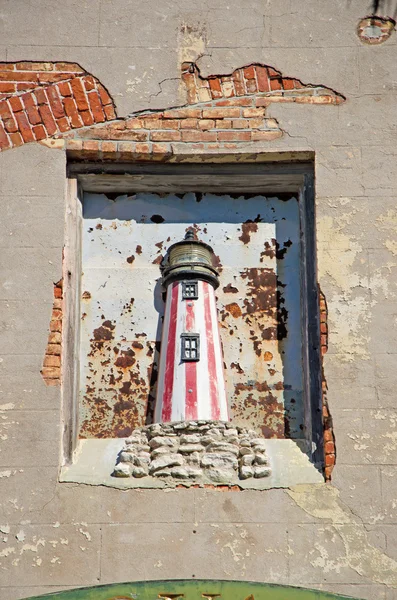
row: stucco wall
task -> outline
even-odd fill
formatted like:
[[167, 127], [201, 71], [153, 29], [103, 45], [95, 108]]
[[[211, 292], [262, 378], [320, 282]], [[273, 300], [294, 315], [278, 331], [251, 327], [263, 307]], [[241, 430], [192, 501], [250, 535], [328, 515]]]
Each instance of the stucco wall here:
[[184, 102], [179, 69], [182, 61], [197, 61], [203, 75], [225, 73], [252, 62], [261, 62], [304, 82], [327, 86], [347, 99], [337, 107], [273, 103], [267, 116], [277, 119], [284, 137], [266, 143], [266, 150], [306, 150], [315, 151], [317, 230], [319, 282], [328, 304], [329, 346], [324, 365], [337, 448], [337, 461], [331, 484], [258, 492], [225, 492], [208, 490], [126, 491], [57, 482], [60, 459], [60, 388], [45, 385], [41, 372], [53, 302], [53, 284], [61, 278], [65, 203], [66, 153], [33, 143], [0, 154], [1, 233], [0, 424], [1, 430], [0, 597], [9, 600], [71, 587], [137, 579], [196, 578], [248, 579], [327, 589], [364, 598], [397, 599], [397, 414], [395, 406], [397, 332], [396, 159], [396, 34], [380, 46], [363, 46], [355, 35], [356, 22], [369, 11], [362, 1], [290, 0], [238, 3], [217, 0], [206, 4], [116, 0], [66, 1], [62, 4], [44, 0], [20, 2], [0, 1], [0, 61], [69, 61], [79, 63], [109, 90], [121, 117], [141, 109], [177, 106]]

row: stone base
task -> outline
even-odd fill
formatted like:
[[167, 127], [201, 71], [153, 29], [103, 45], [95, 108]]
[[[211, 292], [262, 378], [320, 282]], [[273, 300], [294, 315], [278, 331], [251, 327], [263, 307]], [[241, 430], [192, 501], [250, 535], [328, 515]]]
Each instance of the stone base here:
[[231, 422], [209, 421], [192, 421], [150, 425], [136, 429], [126, 441], [124, 447], [120, 453], [113, 473], [113, 477], [130, 477], [139, 478], [148, 477], [178, 480], [188, 480], [192, 482], [218, 484], [229, 484], [251, 478], [261, 478], [269, 476], [271, 472], [266, 454], [264, 439], [259, 437], [255, 431], [242, 427], [236, 427]]

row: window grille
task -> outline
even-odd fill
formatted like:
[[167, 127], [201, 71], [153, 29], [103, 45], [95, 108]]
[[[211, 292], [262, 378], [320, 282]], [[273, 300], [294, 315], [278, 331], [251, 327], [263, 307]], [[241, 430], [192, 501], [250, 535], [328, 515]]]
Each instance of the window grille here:
[[198, 299], [198, 281], [195, 281], [189, 280], [187, 281], [183, 281], [182, 284], [182, 299]]
[[199, 334], [181, 334], [181, 360], [186, 362], [189, 361], [198, 361], [200, 357], [199, 352], [200, 354], [199, 339]]

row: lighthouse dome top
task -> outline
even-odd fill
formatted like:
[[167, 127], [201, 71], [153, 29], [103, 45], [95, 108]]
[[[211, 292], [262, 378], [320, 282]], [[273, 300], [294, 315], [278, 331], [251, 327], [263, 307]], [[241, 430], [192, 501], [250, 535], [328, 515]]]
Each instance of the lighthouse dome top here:
[[205, 280], [209, 282], [216, 288], [219, 286], [218, 275], [217, 271], [214, 267], [214, 253], [212, 247], [196, 238], [193, 228], [189, 228], [186, 233], [184, 239], [171, 245], [168, 251], [163, 272], [163, 285], [165, 286], [178, 279], [192, 279], [196, 278]]

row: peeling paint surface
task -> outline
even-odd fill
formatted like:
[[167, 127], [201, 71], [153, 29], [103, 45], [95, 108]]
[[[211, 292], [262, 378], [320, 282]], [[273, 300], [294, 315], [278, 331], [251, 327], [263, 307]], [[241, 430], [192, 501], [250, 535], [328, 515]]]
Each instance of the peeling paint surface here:
[[160, 283], [160, 264], [169, 246], [182, 238], [187, 228], [193, 224], [199, 238], [213, 247], [220, 276], [217, 302], [224, 355], [228, 396], [235, 422], [257, 428], [267, 437], [303, 437], [302, 369], [300, 321], [299, 228], [298, 203], [296, 199], [283, 200], [258, 196], [235, 197], [206, 194], [162, 195], [140, 193], [135, 195], [112, 198], [98, 194], [86, 194], [84, 198], [81, 361], [81, 437], [127, 437], [135, 427], [150, 422], [156, 389], [157, 365], [164, 305]]

